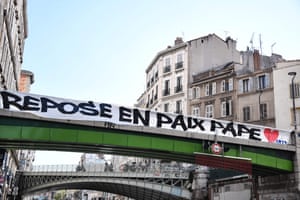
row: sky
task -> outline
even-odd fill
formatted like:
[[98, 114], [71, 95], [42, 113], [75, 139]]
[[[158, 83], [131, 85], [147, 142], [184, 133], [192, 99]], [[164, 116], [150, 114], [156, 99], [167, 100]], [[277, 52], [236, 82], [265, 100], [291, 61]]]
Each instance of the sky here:
[[[273, 52], [282, 55], [286, 60], [300, 59], [300, 0], [248, 0], [244, 1], [236, 0], [187, 0], [183, 1], [175, 0], [153, 0], [149, 1], [133, 0], [90, 0], [86, 1], [78, 0], [27, 0], [28, 26], [28, 36], [25, 43], [23, 69], [33, 71], [35, 81], [31, 88], [31, 93], [78, 100], [89, 100], [127, 106], [133, 106], [146, 87], [146, 69], [159, 51], [166, 49], [168, 45], [173, 45], [176, 37], [182, 37], [184, 42], [213, 33], [224, 39], [229, 36], [237, 40], [237, 50], [246, 50], [252, 37], [254, 47], [260, 49], [259, 34], [261, 38], [263, 55], [271, 55], [271, 48], [273, 44]], [[78, 163], [80, 154], [51, 152], [40, 152], [36, 153], [35, 164], [65, 164]], [[49, 163], [49, 157], [54, 158], [52, 163]]]

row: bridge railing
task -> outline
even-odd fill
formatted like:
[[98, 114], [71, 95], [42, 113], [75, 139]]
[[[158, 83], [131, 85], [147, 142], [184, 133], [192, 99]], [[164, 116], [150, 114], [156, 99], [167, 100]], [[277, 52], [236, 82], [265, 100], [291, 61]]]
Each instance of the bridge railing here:
[[134, 171], [122, 171], [122, 169], [117, 168], [113, 170], [105, 170], [104, 167], [95, 165], [89, 165], [85, 166], [85, 170], [78, 170], [78, 165], [72, 164], [68, 165], [34, 165], [31, 171], [27, 171], [27, 172], [32, 173], [41, 173], [46, 174], [44, 173], [53, 174], [72, 174], [92, 176], [96, 175], [99, 176], [99, 175], [104, 176], [116, 176], [121, 177], [119, 176], [134, 177], [149, 177], [172, 178], [180, 178], [187, 179], [189, 175], [189, 172], [183, 169], [173, 168], [150, 168], [147, 170], [142, 171], [138, 170]]

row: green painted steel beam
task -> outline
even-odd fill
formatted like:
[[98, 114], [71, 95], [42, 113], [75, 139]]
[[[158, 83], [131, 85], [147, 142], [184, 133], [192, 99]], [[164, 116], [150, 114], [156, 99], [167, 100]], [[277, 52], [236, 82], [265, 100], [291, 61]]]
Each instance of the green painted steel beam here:
[[[135, 131], [129, 131], [114, 129], [108, 129], [96, 127], [92, 127], [77, 125], [73, 125], [54, 122], [4, 117], [0, 117], [0, 140], [37, 143], [41, 142], [60, 145], [61, 144], [68, 144], [73, 147], [82, 145], [101, 146], [108, 148], [133, 149], [136, 151], [146, 152], [151, 155], [151, 152], [167, 152], [172, 154], [193, 156], [194, 152], [206, 153], [210, 151], [204, 148], [202, 140], [186, 139], [178, 137], [164, 136]], [[253, 165], [261, 166], [291, 172], [293, 171], [293, 167], [292, 152], [279, 152], [279, 150], [266, 149], [249, 147], [242, 147], [242, 152], [237, 144], [224, 144], [228, 149], [224, 153], [225, 156], [231, 156], [251, 159]]]

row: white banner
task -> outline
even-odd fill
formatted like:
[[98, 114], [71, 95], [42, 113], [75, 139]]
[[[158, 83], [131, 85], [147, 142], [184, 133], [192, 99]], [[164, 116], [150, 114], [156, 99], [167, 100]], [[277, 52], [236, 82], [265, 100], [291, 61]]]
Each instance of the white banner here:
[[214, 119], [179, 115], [168, 113], [155, 112], [148, 110], [118, 106], [107, 103], [98, 103], [91, 101], [79, 101], [39, 95], [0, 90], [1, 97], [0, 102], [0, 109], [4, 109], [12, 111], [23, 112], [29, 112], [40, 117], [60, 119], [77, 120], [100, 121], [123, 125], [145, 126], [148, 127], [172, 129], [176, 130], [196, 132], [200, 134], [214, 134], [236, 138], [260, 141], [263, 142], [283, 144], [290, 144], [290, 132], [267, 127], [249, 124], [218, 120]]

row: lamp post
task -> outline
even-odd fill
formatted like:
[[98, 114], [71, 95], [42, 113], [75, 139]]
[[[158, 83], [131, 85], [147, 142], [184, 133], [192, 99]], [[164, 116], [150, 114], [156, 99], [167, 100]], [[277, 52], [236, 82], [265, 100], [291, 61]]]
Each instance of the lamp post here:
[[295, 96], [294, 91], [295, 93], [294, 84], [294, 79], [296, 75], [296, 72], [288, 72], [288, 75], [291, 76], [292, 76], [292, 81], [291, 85], [292, 83], [291, 87], [292, 85], [291, 89], [292, 91], [293, 107], [293, 118], [294, 116], [293, 120], [295, 131], [297, 130], [296, 116], [295, 101]]

